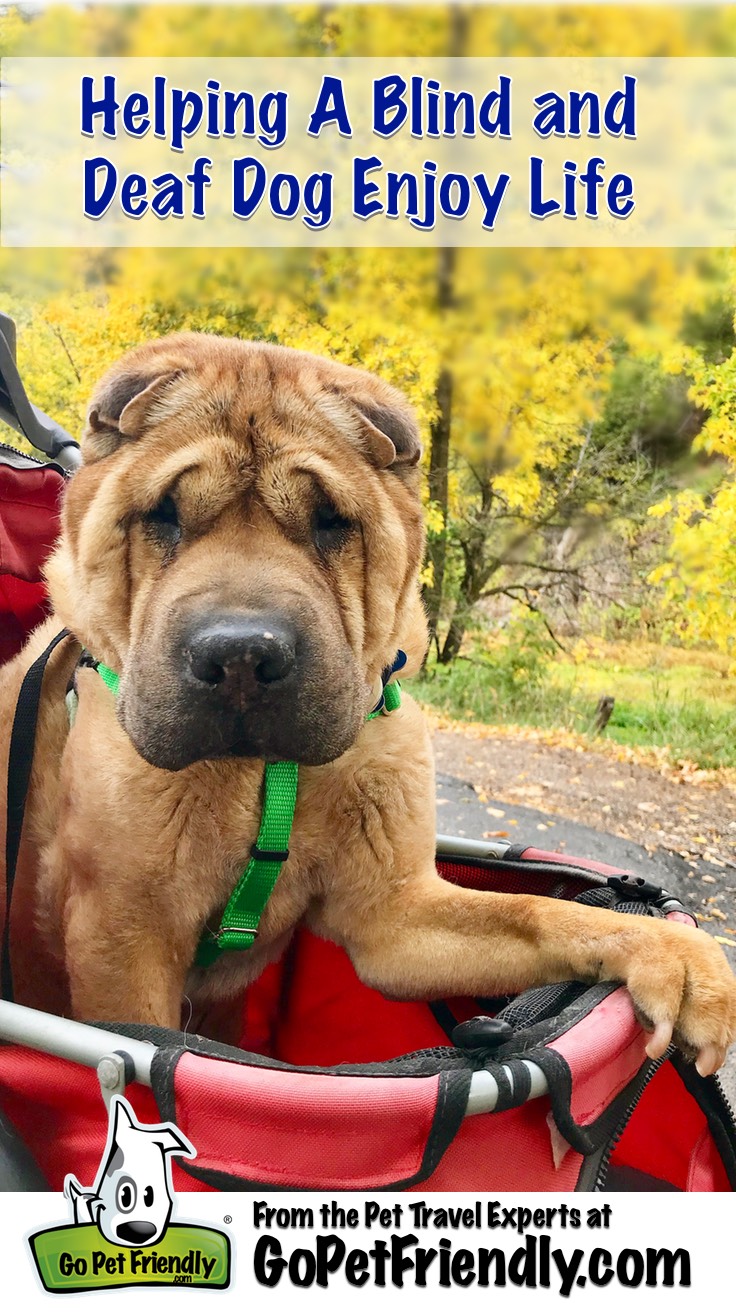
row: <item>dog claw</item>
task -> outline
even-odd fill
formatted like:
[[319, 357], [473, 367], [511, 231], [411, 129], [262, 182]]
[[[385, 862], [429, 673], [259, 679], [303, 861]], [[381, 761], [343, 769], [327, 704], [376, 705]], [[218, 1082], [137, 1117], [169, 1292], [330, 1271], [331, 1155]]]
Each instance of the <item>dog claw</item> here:
[[656, 1023], [652, 1036], [646, 1047], [647, 1056], [652, 1060], [656, 1060], [662, 1057], [671, 1043], [673, 1034], [673, 1027], [671, 1022], [661, 1021]]
[[712, 1044], [708, 1044], [701, 1049], [696, 1060], [696, 1068], [700, 1075], [704, 1077], [714, 1074], [722, 1064], [722, 1055], [717, 1045]]

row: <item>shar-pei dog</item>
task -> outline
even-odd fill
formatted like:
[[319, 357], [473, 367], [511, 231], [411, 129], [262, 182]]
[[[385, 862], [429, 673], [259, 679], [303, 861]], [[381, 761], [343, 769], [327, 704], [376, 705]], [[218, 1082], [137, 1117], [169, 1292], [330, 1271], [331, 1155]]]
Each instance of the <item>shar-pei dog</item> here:
[[[736, 1032], [736, 986], [725, 956], [706, 934], [685, 925], [539, 897], [482, 892], [450, 886], [435, 871], [435, 804], [432, 754], [421, 712], [406, 692], [393, 715], [366, 718], [382, 692], [382, 673], [403, 651], [408, 675], [419, 670], [427, 641], [418, 579], [423, 550], [418, 433], [410, 407], [396, 390], [367, 373], [288, 348], [186, 333], [131, 350], [104, 377], [93, 396], [82, 443], [83, 463], [66, 491], [61, 538], [46, 568], [53, 615], [4, 672], [0, 689], [0, 756], [4, 756], [22, 675], [61, 627], [69, 629], [47, 666], [12, 915], [13, 961], [18, 1001], [70, 1013], [80, 1019], [179, 1025], [185, 995], [198, 1007], [239, 994], [282, 950], [299, 922], [346, 948], [361, 980], [397, 999], [502, 994], [564, 979], [624, 981], [650, 1031], [648, 1054], [659, 1057], [674, 1037], [706, 1074], [719, 1067]], [[298, 762], [298, 790], [289, 850], [248, 952], [225, 952], [207, 967], [195, 963], [201, 937], [215, 930], [258, 837], [265, 762]], [[117, 690], [79, 659], [82, 648], [120, 677]], [[76, 713], [70, 725], [67, 688], [76, 685]]]

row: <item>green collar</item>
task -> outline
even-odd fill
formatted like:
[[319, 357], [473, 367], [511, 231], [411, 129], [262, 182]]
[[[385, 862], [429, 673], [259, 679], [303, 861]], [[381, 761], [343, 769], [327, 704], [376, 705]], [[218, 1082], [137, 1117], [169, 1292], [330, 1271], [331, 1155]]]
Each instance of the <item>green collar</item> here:
[[[261, 821], [257, 839], [251, 850], [251, 858], [236, 885], [224, 910], [219, 929], [215, 931], [205, 930], [199, 945], [195, 959], [195, 966], [207, 967], [219, 959], [223, 952], [250, 948], [256, 938], [261, 918], [289, 853], [289, 842], [295, 813], [298, 782], [298, 765], [292, 761], [265, 764]], [[382, 690], [376, 705], [366, 718], [367, 722], [382, 714], [390, 714], [400, 706], [400, 683], [388, 682], [406, 666], [407, 657], [400, 650], [392, 665], [384, 669], [381, 679]], [[120, 676], [101, 662], [96, 662], [94, 667], [114, 696], [118, 696]]]

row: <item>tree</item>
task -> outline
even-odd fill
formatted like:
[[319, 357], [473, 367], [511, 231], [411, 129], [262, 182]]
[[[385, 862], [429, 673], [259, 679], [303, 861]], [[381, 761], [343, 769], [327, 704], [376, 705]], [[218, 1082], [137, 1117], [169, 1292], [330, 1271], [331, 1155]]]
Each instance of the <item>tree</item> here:
[[[689, 397], [706, 417], [693, 445], [713, 461], [707, 486], [687, 489], [665, 498], [651, 508], [650, 515], [667, 520], [672, 533], [666, 558], [652, 573], [651, 582], [662, 586], [665, 604], [675, 618], [680, 637], [691, 642], [710, 643], [733, 657], [736, 652], [736, 349], [722, 332], [714, 333], [712, 325], [722, 320], [721, 306], [717, 302], [702, 323], [701, 341], [683, 346], [671, 356], [671, 368], [687, 372], [692, 380]], [[736, 294], [736, 272], [731, 261], [731, 292]]]

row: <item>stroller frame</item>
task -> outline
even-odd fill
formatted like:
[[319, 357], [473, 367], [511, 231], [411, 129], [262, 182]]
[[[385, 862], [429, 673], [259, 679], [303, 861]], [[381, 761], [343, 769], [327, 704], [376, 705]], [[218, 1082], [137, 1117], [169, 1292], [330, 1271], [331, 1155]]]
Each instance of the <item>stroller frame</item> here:
[[[96, 1071], [103, 1099], [108, 1107], [114, 1095], [124, 1093], [127, 1084], [134, 1080], [151, 1088], [151, 1068], [156, 1049], [154, 1045], [120, 1034], [112, 1047], [110, 1031], [0, 999], [0, 1040], [18, 1044], [80, 1064]], [[489, 1071], [477, 1071], [472, 1076], [465, 1116], [471, 1116], [494, 1111], [499, 1099], [499, 1084]], [[501, 858], [508, 845], [495, 844], [437, 836], [437, 854], [445, 853], [473, 858]], [[548, 1091], [547, 1077], [536, 1063], [524, 1060], [530, 1075], [530, 1086], [526, 1101], [540, 1097]], [[507, 1066], [504, 1071], [513, 1084], [513, 1073]]]

